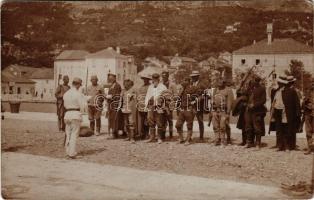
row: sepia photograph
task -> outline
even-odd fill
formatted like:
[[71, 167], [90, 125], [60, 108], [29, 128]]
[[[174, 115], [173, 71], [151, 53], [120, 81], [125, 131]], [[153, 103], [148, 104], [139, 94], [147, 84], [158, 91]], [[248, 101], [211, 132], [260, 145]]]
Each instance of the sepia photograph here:
[[251, 199], [314, 199], [314, 0], [239, 0], [177, 1], [12, 1], [1, 1], [1, 199], [51, 200], [182, 200]]

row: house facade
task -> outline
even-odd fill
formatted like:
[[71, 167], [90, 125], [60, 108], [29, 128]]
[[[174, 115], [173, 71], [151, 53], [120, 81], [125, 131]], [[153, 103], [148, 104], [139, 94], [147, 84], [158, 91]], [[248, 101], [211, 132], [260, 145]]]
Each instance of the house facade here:
[[86, 83], [86, 79], [87, 69], [85, 60], [85, 56], [89, 54], [89, 52], [81, 50], [64, 50], [60, 55], [55, 58], [54, 65], [54, 87], [57, 88], [58, 84], [62, 84], [62, 78], [65, 74], [69, 76], [70, 83], [71, 83], [74, 77], [78, 77], [82, 79], [83, 81], [83, 85], [87, 84]]
[[195, 65], [197, 65], [197, 61], [192, 58], [186, 57], [182, 57], [177, 54], [170, 60], [170, 67], [173, 68], [179, 69], [182, 66], [189, 67], [191, 68]]
[[51, 100], [55, 99], [54, 93], [55, 93], [54, 69], [50, 68], [40, 68], [34, 72], [30, 77], [31, 80], [35, 82], [34, 98], [38, 99]]
[[62, 78], [64, 75], [68, 75], [71, 83], [74, 77], [78, 77], [82, 79], [83, 83], [82, 82], [83, 88], [90, 84], [90, 77], [96, 74], [99, 80], [99, 84], [107, 84], [108, 80], [108, 74], [113, 73], [117, 75], [117, 80], [120, 84], [126, 79], [136, 80], [137, 74], [137, 67], [134, 63], [134, 57], [129, 55], [122, 55], [118, 47], [115, 51], [112, 47], [93, 53], [88, 53], [87, 51], [75, 50], [63, 51], [55, 60], [54, 65], [55, 89], [58, 84], [62, 84]]
[[242, 70], [251, 67], [255, 65], [267, 76], [273, 71], [277, 74], [283, 74], [285, 70], [289, 70], [289, 65], [292, 60], [296, 60], [301, 61], [304, 65], [305, 70], [313, 74], [314, 62], [314, 49], [311, 47], [296, 41], [290, 38], [281, 39], [277, 39], [271, 40], [271, 38], [263, 40], [242, 48], [233, 52], [232, 65], [234, 70], [238, 69]]

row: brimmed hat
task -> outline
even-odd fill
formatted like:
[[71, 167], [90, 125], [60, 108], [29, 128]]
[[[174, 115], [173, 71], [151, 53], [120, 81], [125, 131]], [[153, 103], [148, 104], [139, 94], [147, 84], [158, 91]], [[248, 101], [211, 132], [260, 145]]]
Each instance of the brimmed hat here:
[[192, 74], [191, 72], [190, 77], [199, 76], [200, 76], [200, 75], [199, 71], [192, 71]]
[[162, 71], [161, 75], [164, 76], [169, 76], [169, 71], [163, 70], [165, 71]]
[[91, 76], [91, 80], [98, 80], [98, 77], [96, 75], [92, 75], [94, 76]]
[[81, 85], [82, 85], [82, 79], [78, 78], [79, 77], [74, 77], [73, 79], [73, 83], [77, 83]]
[[151, 80], [152, 79], [151, 75], [145, 74], [141, 75], [140, 74], [140, 78], [144, 79], [148, 79]]
[[277, 80], [278, 83], [287, 84], [288, 83], [287, 78], [283, 76], [279, 76]]
[[154, 73], [152, 76], [152, 79], [156, 79], [160, 78], [160, 75], [158, 73]]
[[109, 71], [108, 76], [112, 76], [116, 77], [116, 74], [110, 72]]
[[295, 82], [297, 79], [293, 76], [289, 76], [287, 77], [286, 78], [289, 83]]

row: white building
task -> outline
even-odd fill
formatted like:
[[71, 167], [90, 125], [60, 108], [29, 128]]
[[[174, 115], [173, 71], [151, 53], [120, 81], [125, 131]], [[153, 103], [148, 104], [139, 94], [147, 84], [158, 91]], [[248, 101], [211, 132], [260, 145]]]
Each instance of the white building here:
[[85, 56], [89, 54], [89, 52], [82, 50], [65, 50], [58, 56], [56, 58], [54, 62], [54, 74], [55, 88], [59, 85], [57, 84], [62, 84], [62, 78], [64, 75], [68, 75], [71, 83], [74, 77], [78, 77], [82, 79], [83, 81], [83, 85], [87, 84], [86, 83], [86, 79], [87, 69], [86, 65]]
[[54, 94], [55, 92], [55, 87], [54, 82], [55, 84], [54, 77], [54, 70], [51, 68], [40, 68], [35, 71], [34, 71], [30, 77], [30, 79], [34, 81], [35, 83], [35, 91], [34, 96], [39, 99], [50, 100], [56, 99], [55, 98]]
[[118, 83], [122, 83], [126, 79], [130, 79], [134, 81], [137, 76], [137, 67], [134, 63], [134, 57], [127, 55], [122, 55], [118, 47], [116, 52], [114, 49], [110, 47], [108, 48], [86, 56], [86, 65], [88, 69], [88, 73], [87, 76], [89, 81], [92, 75], [97, 75], [100, 83], [105, 84], [107, 83], [108, 73], [112, 73], [116, 74]]
[[116, 51], [109, 47], [109, 48], [93, 53], [88, 53], [87, 51], [77, 50], [68, 50], [61, 53], [56, 59], [54, 63], [55, 69], [54, 73], [55, 79], [55, 87], [57, 87], [58, 83], [62, 84], [62, 76], [68, 75], [71, 83], [74, 77], [78, 77], [82, 79], [83, 83], [83, 87], [90, 84], [90, 79], [92, 75], [97, 75], [100, 84], [107, 84], [108, 73], [113, 73], [117, 75], [117, 82], [122, 83], [124, 79], [128, 79], [135, 80], [137, 75], [137, 67], [134, 63], [134, 57], [129, 55], [122, 55], [118, 47]]
[[170, 61], [170, 67], [173, 68], [179, 69], [181, 66], [188, 67], [192, 68], [194, 65], [197, 65], [197, 61], [192, 58], [179, 56], [177, 53]]
[[289, 65], [292, 60], [297, 60], [301, 61], [304, 65], [306, 71], [313, 73], [314, 63], [314, 51], [313, 47], [305, 45], [290, 38], [278, 39], [271, 40], [271, 36], [268, 36], [268, 39], [265, 39], [248, 46], [242, 48], [233, 52], [232, 58], [232, 62], [233, 70], [238, 69], [242, 69], [249, 68], [256, 65], [264, 72], [265, 76], [268, 76], [271, 71], [274, 70], [276, 74], [283, 74], [285, 70], [289, 70]]

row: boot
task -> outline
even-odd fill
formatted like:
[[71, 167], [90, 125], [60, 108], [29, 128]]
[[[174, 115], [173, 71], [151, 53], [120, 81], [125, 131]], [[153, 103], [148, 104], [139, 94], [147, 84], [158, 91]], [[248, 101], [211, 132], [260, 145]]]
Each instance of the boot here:
[[161, 144], [163, 141], [163, 136], [165, 135], [165, 131], [163, 130], [158, 129], [158, 133], [157, 137], [158, 141], [158, 144]]
[[178, 131], [179, 138], [179, 142], [180, 144], [185, 142], [184, 141], [184, 140], [182, 131]]
[[135, 137], [134, 133], [134, 129], [133, 128], [129, 130], [129, 138], [132, 144], [136, 143], [135, 142], [134, 135]]
[[58, 128], [61, 133], [62, 130], [62, 126], [61, 119], [58, 119]]
[[64, 133], [65, 131], [65, 125], [64, 118], [62, 118], [61, 121], [61, 129]]
[[95, 120], [90, 120], [90, 128], [94, 133], [95, 129]]
[[259, 148], [261, 148], [261, 135], [257, 134], [256, 137], [256, 146]]
[[306, 152], [304, 154], [306, 155], [311, 154], [312, 150], [312, 138], [308, 136], [306, 136], [307, 140], [308, 148]]
[[95, 135], [98, 136], [100, 135], [101, 121], [101, 119], [96, 119], [96, 130]]
[[187, 137], [185, 143], [185, 145], [190, 145], [191, 144], [192, 136], [192, 130], [188, 130]]
[[246, 134], [243, 130], [242, 133], [242, 143], [239, 144], [239, 146], [245, 146], [246, 144], [247, 139]]
[[204, 127], [202, 126], [201, 125], [199, 129], [200, 131], [200, 140], [203, 140], [204, 138]]
[[145, 141], [148, 143], [156, 141], [155, 140], [156, 133], [156, 129], [154, 128], [150, 128], [150, 136], [149, 140]]
[[173, 137], [173, 126], [169, 126], [169, 136], [171, 140]]

